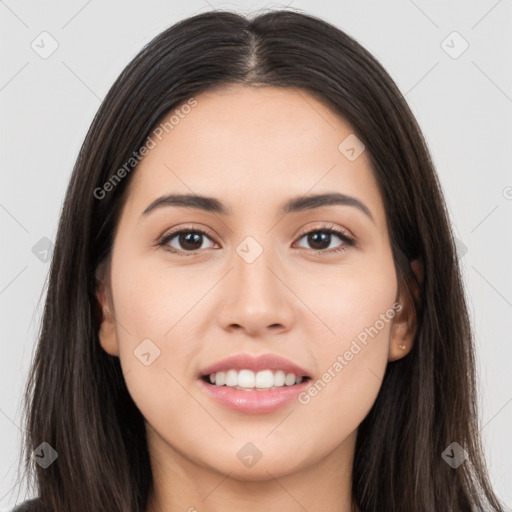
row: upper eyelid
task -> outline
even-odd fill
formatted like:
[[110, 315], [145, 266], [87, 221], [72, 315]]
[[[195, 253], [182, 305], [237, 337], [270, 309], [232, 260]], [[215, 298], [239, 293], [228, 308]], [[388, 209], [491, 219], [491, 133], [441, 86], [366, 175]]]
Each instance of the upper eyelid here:
[[304, 230], [299, 233], [298, 237], [301, 237], [312, 232], [321, 231], [327, 231], [331, 230], [336, 233], [334, 234], [343, 235], [350, 239], [356, 238], [345, 228], [339, 227], [327, 222], [322, 225], [317, 227], [311, 227]]
[[206, 228], [201, 227], [183, 226], [164, 233], [163, 235], [158, 238], [159, 242], [172, 238], [178, 234], [182, 232], [200, 232], [209, 237], [213, 241], [213, 237]]

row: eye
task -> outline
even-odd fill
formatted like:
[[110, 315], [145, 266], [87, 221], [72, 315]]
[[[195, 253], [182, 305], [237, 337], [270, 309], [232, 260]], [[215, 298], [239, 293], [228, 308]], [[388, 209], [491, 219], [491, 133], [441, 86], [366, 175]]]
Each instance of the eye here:
[[[346, 250], [349, 247], [355, 245], [355, 240], [343, 231], [333, 226], [325, 225], [316, 229], [305, 232], [300, 236], [299, 240], [306, 238], [307, 243], [312, 245], [311, 251], [320, 254], [330, 254]], [[166, 234], [159, 239], [158, 245], [163, 247], [170, 252], [182, 256], [191, 256], [197, 251], [204, 249], [203, 244], [206, 239], [215, 244], [208, 233], [198, 228], [186, 227], [181, 228]], [[342, 244], [332, 250], [325, 250], [330, 248], [333, 236], [341, 240]]]
[[158, 245], [163, 247], [173, 253], [181, 255], [188, 255], [183, 253], [196, 251], [204, 248], [203, 243], [205, 238], [212, 241], [208, 234], [204, 231], [196, 228], [182, 228], [165, 235], [159, 240]]
[[[334, 253], [347, 250], [347, 246], [354, 246], [355, 242], [353, 238], [349, 237], [344, 231], [329, 225], [325, 225], [313, 230], [311, 230], [301, 235], [300, 240], [306, 237], [307, 243], [311, 244], [313, 252], [322, 253]], [[343, 243], [335, 249], [327, 251], [325, 250], [330, 248], [333, 237], [340, 239]]]

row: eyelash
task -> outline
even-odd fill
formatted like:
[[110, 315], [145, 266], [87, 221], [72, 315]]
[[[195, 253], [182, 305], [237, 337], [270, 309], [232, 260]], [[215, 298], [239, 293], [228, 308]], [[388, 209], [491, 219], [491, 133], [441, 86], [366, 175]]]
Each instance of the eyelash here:
[[[316, 249], [311, 249], [312, 252], [316, 254], [331, 254], [346, 251], [348, 246], [349, 247], [355, 246], [355, 240], [347, 235], [346, 233], [331, 225], [324, 225], [322, 226], [303, 233], [299, 236], [298, 240], [309, 234], [319, 232], [333, 234], [339, 237], [344, 243], [344, 244], [334, 250]], [[198, 233], [205, 236], [211, 240], [210, 234], [200, 229], [191, 227], [184, 227], [166, 234], [159, 238], [157, 245], [174, 254], [181, 256], [193, 256], [197, 254], [197, 252], [187, 251], [179, 251], [167, 245], [176, 235], [183, 233]]]

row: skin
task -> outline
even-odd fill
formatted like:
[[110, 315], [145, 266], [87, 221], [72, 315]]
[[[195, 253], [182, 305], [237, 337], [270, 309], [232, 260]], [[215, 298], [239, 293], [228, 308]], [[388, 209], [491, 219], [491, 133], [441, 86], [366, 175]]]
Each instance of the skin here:
[[[415, 332], [414, 312], [398, 288], [384, 208], [366, 150], [354, 161], [349, 161], [337, 148], [353, 128], [321, 102], [305, 92], [287, 89], [232, 86], [196, 96], [198, 104], [153, 148], [134, 171], [116, 233], [110, 264], [98, 274], [98, 298], [104, 312], [99, 339], [105, 352], [119, 357], [129, 391], [145, 419], [155, 485], [146, 511], [227, 511], [296, 510], [350, 512], [351, 473], [357, 429], [376, 399], [388, 362], [405, 356], [411, 349]], [[205, 394], [196, 378], [201, 369], [234, 353], [278, 354], [307, 369], [314, 383], [350, 348], [352, 341], [398, 301], [403, 307], [307, 405], [294, 401], [274, 413], [254, 415], [228, 410]], [[357, 198], [369, 208], [374, 221], [353, 206], [332, 205], [279, 216], [278, 209], [287, 198], [323, 192], [340, 192]], [[162, 207], [145, 216], [140, 215], [154, 199], [169, 193], [194, 193], [215, 197], [232, 209], [230, 216], [175, 206]], [[178, 236], [167, 244], [185, 255], [174, 254], [156, 245], [159, 237], [179, 227], [207, 230], [194, 250], [180, 244]], [[330, 236], [319, 255], [303, 233], [321, 229], [325, 222], [350, 234], [357, 244], [349, 247], [336, 235]], [[235, 250], [248, 235], [259, 243], [264, 252], [250, 265]], [[147, 337], [160, 349], [160, 355], [147, 367], [132, 352]], [[250, 468], [241, 463], [236, 453], [249, 441], [261, 451], [263, 457]], [[329, 252], [345, 244], [344, 252]]]

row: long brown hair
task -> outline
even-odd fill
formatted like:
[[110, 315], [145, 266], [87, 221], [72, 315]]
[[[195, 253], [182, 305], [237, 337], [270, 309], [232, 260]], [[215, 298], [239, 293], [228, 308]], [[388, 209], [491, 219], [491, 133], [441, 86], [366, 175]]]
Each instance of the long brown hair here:
[[[489, 483], [477, 422], [474, 347], [452, 231], [441, 190], [424, 138], [401, 92], [377, 60], [350, 36], [322, 19], [300, 12], [276, 10], [249, 17], [226, 11], [209, 12], [182, 20], [153, 39], [126, 67], [104, 99], [87, 134], [74, 167], [61, 212], [37, 349], [26, 390], [26, 435], [23, 458], [27, 476], [39, 498], [33, 510], [83, 512], [102, 510], [113, 512], [139, 512], [144, 509], [153, 483], [143, 417], [128, 393], [118, 359], [103, 352], [98, 340], [100, 317], [96, 295], [95, 271], [109, 258], [126, 188], [136, 168], [135, 162], [105, 195], [98, 192], [139, 149], [164, 115], [206, 90], [231, 84], [264, 85], [303, 90], [320, 99], [348, 121], [367, 148], [385, 206], [391, 244], [400, 288], [418, 287], [419, 294], [414, 300], [418, 328], [413, 350], [402, 359], [389, 363], [376, 401], [359, 428], [353, 470], [353, 502], [361, 512], [438, 511], [503, 510]], [[58, 452], [58, 459], [45, 469], [32, 461], [30, 453], [44, 441]], [[442, 453], [455, 442], [466, 451], [469, 458], [455, 469], [445, 461]], [[417, 258], [422, 263], [424, 279], [416, 282], [409, 263]]]

